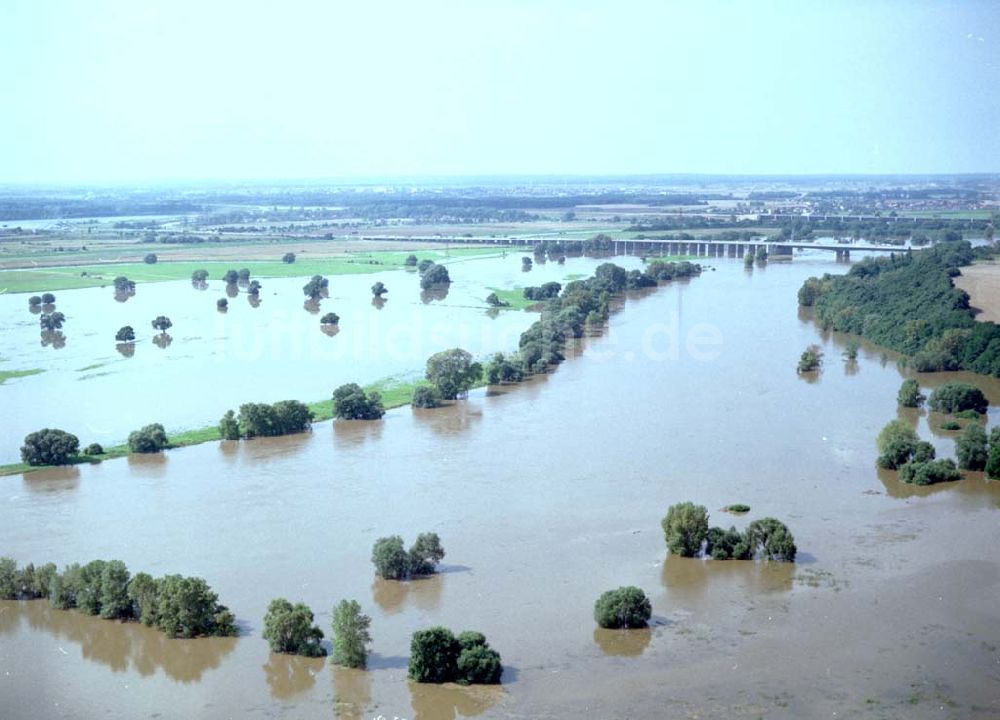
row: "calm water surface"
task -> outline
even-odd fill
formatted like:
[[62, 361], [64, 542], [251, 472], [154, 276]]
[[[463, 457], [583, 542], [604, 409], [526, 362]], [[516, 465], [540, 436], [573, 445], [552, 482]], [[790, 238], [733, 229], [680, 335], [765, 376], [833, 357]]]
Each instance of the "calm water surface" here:
[[[729, 717], [993, 718], [1000, 714], [1000, 567], [992, 550], [1000, 540], [1000, 489], [978, 474], [946, 487], [913, 489], [874, 469], [874, 436], [897, 412], [895, 397], [902, 377], [893, 359], [868, 346], [850, 367], [841, 358], [844, 338], [822, 335], [796, 305], [795, 292], [805, 276], [844, 267], [802, 257], [747, 273], [739, 261], [715, 260], [716, 272], [629, 298], [602, 337], [592, 339], [554, 374], [434, 411], [398, 409], [377, 423], [322, 423], [304, 436], [199, 446], [162, 455], [0, 479], [2, 550], [22, 563], [120, 557], [134, 570], [204, 575], [244, 625], [238, 639], [170, 641], [144, 628], [50, 610], [45, 603], [0, 603], [0, 704], [8, 718], [175, 717], [402, 718]], [[327, 633], [334, 602], [355, 597], [373, 618], [370, 671], [343, 671], [321, 661], [271, 655], [259, 632], [265, 606], [275, 595], [310, 604]], [[708, 506], [714, 524], [740, 526], [768, 514], [785, 520], [795, 534], [801, 561], [793, 565], [666, 558], [659, 522], [668, 505], [686, 499]], [[503, 656], [506, 671], [500, 688], [427, 687], [405, 680], [410, 633], [433, 624], [483, 631]], [[375, 538], [399, 532], [408, 541], [428, 529], [439, 533], [448, 553], [439, 576], [404, 584], [373, 581], [369, 555]], [[596, 631], [591, 612], [597, 594], [626, 583], [641, 586], [653, 601], [654, 623], [648, 631]], [[941, 418], [903, 414], [945, 456], [954, 456], [953, 435], [936, 429]], [[795, 375], [798, 354], [812, 341], [824, 346], [827, 364], [814, 379]], [[717, 509], [737, 501], [753, 506], [746, 518], [730, 517]], [[1000, 385], [979, 379], [994, 404], [1000, 401]]]

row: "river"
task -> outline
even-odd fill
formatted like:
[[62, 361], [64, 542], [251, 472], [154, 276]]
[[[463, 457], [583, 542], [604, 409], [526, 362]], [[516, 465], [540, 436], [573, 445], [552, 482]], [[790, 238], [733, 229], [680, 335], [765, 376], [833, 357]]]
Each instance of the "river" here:
[[[119, 558], [134, 571], [203, 575], [242, 623], [240, 638], [169, 642], [151, 630], [50, 610], [44, 602], [0, 603], [0, 698], [6, 718], [176, 717], [403, 718], [728, 717], [994, 718], [1000, 713], [1000, 566], [991, 550], [1000, 540], [1000, 486], [977, 474], [945, 487], [914, 489], [875, 469], [875, 435], [898, 412], [895, 397], [904, 374], [877, 348], [863, 345], [856, 365], [841, 360], [844, 338], [821, 333], [795, 302], [803, 278], [846, 267], [809, 253], [748, 272], [738, 260], [715, 259], [703, 276], [628, 297], [602, 337], [592, 338], [553, 374], [429, 412], [400, 407], [374, 423], [320, 423], [306, 435], [239, 443], [213, 443], [153, 456], [0, 478], [2, 551], [22, 563]], [[260, 634], [265, 607], [277, 595], [308, 603], [329, 635], [330, 609], [340, 598], [356, 598], [373, 620], [369, 671], [341, 670], [321, 661], [271, 655]], [[708, 506], [713, 524], [739, 526], [768, 515], [787, 522], [800, 550], [796, 565], [667, 558], [659, 522], [670, 504], [688, 500]], [[405, 680], [410, 633], [434, 624], [482, 631], [503, 657], [505, 672], [500, 688], [421, 687]], [[374, 581], [369, 555], [374, 539], [399, 532], [408, 543], [423, 531], [437, 531], [447, 552], [440, 575], [404, 584]], [[636, 584], [651, 597], [654, 617], [649, 631], [596, 631], [592, 603], [604, 589]], [[944, 456], [954, 456], [952, 434], [937, 430], [940, 418], [904, 413]], [[796, 375], [797, 356], [813, 341], [825, 348], [825, 367], [815, 379]], [[718, 509], [737, 501], [753, 507], [747, 517], [733, 518]], [[996, 405], [1000, 384], [974, 377]], [[946, 378], [919, 376], [923, 386]]]

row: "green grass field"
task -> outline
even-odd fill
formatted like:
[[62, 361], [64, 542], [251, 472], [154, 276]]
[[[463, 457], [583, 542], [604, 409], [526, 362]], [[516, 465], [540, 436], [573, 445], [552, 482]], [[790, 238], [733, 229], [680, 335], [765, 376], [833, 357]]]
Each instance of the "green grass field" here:
[[[296, 277], [318, 275], [327, 276], [374, 273], [384, 270], [403, 268], [408, 252], [386, 251], [350, 254], [330, 259], [298, 259], [292, 264], [276, 261], [207, 261], [109, 264], [44, 268], [27, 270], [21, 269], [0, 271], [0, 293], [54, 292], [60, 290], [109, 286], [117, 276], [124, 276], [137, 283], [189, 280], [193, 272], [200, 269], [208, 271], [210, 279], [221, 279], [227, 270], [250, 269], [252, 278]], [[412, 252], [420, 259], [427, 258], [445, 264], [498, 255], [498, 250], [490, 247], [464, 248], [447, 250], [425, 250]]]
[[523, 297], [523, 288], [505, 289], [501, 289], [491, 287], [487, 289], [496, 294], [498, 298], [508, 303], [509, 307], [504, 309], [522, 310], [537, 304], [537, 301], [529, 300]]
[[0, 370], [0, 386], [7, 380], [10, 379], [30, 376], [42, 373], [44, 369], [28, 369], [26, 370], [20, 370], [6, 371]]

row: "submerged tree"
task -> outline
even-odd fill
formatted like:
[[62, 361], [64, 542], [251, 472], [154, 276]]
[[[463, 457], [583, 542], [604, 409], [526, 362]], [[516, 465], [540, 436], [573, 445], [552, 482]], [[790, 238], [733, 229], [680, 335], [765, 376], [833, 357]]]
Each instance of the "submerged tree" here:
[[387, 288], [382, 281], [378, 281], [373, 284], [371, 288], [373, 296], [379, 298], [387, 292]]
[[168, 317], [162, 315], [156, 317], [151, 323], [153, 328], [158, 330], [164, 335], [168, 329], [172, 327], [172, 323]]
[[921, 394], [919, 383], [914, 379], [908, 379], [903, 381], [897, 396], [898, 404], [904, 407], [916, 408], [921, 406], [925, 400], [925, 396]]
[[271, 652], [293, 654], [314, 657], [325, 655], [325, 650], [321, 644], [323, 633], [318, 626], [313, 624], [314, 616], [311, 610], [304, 603], [297, 603], [293, 606], [289, 601], [283, 598], [278, 598], [271, 601], [264, 619], [264, 630], [261, 636], [269, 642]]
[[626, 586], [603, 593], [595, 603], [594, 612], [595, 620], [601, 628], [639, 628], [646, 627], [651, 616], [651, 604], [645, 594], [640, 588], [633, 586]]
[[706, 507], [688, 502], [672, 505], [661, 522], [669, 552], [684, 557], [693, 557], [699, 552], [708, 532], [708, 513]]
[[371, 618], [361, 612], [361, 607], [357, 601], [342, 600], [333, 608], [332, 625], [332, 633], [333, 653], [331, 659], [334, 664], [355, 668], [364, 668], [367, 660], [367, 646], [372, 642], [369, 630]]
[[135, 334], [134, 329], [130, 326], [124, 326], [118, 330], [115, 337], [116, 341], [124, 343], [133, 342], [135, 339]]

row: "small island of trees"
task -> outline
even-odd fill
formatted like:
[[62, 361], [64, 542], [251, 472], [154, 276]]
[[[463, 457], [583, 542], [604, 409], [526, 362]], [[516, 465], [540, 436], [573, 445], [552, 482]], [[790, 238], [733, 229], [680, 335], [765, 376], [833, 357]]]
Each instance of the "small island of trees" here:
[[379, 538], [373, 546], [372, 559], [377, 575], [385, 580], [405, 580], [415, 576], [434, 574], [437, 566], [444, 557], [445, 552], [436, 533], [421, 533], [409, 551], [404, 550], [403, 539], [398, 535]]
[[633, 586], [627, 586], [604, 592], [595, 603], [594, 617], [599, 626], [603, 628], [641, 628], [646, 627], [651, 616], [651, 604], [645, 594], [640, 588]]
[[454, 682], [465, 685], [474, 684], [499, 684], [503, 671], [500, 654], [492, 649], [482, 633], [467, 631], [462, 633], [456, 638], [452, 632], [446, 628], [438, 626], [415, 632], [412, 637], [407, 676], [419, 683], [439, 683]]
[[716, 560], [751, 560], [758, 556], [763, 560], [794, 562], [797, 550], [792, 533], [785, 524], [774, 518], [764, 518], [751, 522], [742, 534], [733, 527], [727, 530], [717, 527], [709, 527], [707, 509], [703, 506], [688, 502], [671, 505], [661, 523], [669, 553], [687, 557], [693, 557], [702, 553], [703, 544], [705, 554]]

